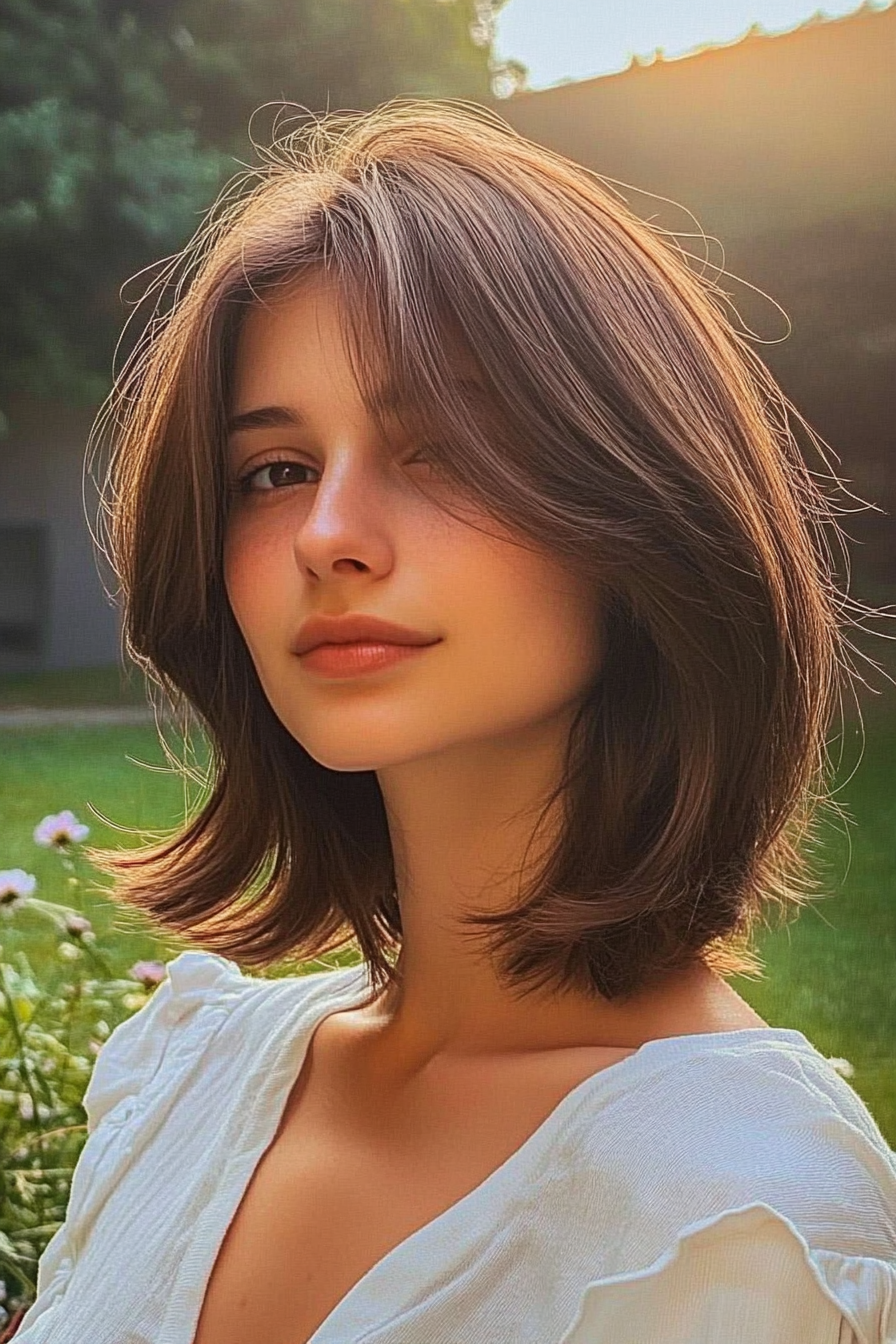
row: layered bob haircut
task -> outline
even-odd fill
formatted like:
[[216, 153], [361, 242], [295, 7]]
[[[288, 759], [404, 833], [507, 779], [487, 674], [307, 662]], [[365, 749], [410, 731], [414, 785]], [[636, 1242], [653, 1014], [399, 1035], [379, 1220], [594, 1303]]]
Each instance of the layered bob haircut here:
[[[375, 772], [334, 772], [315, 761], [285, 728], [266, 698], [224, 590], [222, 554], [230, 504], [225, 448], [236, 338], [249, 308], [313, 274], [327, 272], [345, 315], [347, 346], [361, 395], [378, 421], [375, 390], [385, 379], [398, 393], [439, 472], [496, 521], [586, 575], [606, 599], [603, 662], [569, 733], [558, 839], [510, 907], [465, 916], [469, 936], [486, 941], [501, 979], [524, 993], [547, 986], [625, 999], [700, 959], [722, 975], [763, 972], [751, 940], [757, 921], [815, 899], [808, 849], [819, 804], [832, 807], [826, 734], [849, 667], [844, 629], [858, 605], [838, 589], [828, 531], [845, 553], [833, 506], [804, 461], [793, 431], [794, 417], [814, 436], [725, 313], [725, 294], [695, 270], [671, 235], [640, 220], [600, 176], [522, 137], [491, 109], [455, 100], [394, 99], [370, 112], [314, 116], [273, 140], [259, 165], [226, 190], [191, 243], [156, 276], [157, 307], [95, 427], [94, 448], [111, 447], [101, 503], [110, 559], [121, 583], [124, 646], [175, 710], [198, 716], [210, 753], [183, 825], [137, 848], [87, 851], [100, 870], [116, 877], [115, 896], [168, 930], [258, 969], [286, 959], [297, 965], [343, 947], [360, 949], [377, 992], [395, 981], [402, 928], [386, 813]], [[450, 373], [461, 348], [488, 394], [483, 405], [466, 399]]]

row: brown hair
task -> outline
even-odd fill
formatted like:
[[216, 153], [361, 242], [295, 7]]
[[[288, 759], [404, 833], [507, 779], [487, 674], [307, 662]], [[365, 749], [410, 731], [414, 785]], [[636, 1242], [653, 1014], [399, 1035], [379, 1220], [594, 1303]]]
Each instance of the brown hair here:
[[[725, 315], [722, 291], [692, 270], [679, 246], [635, 216], [598, 175], [520, 136], [492, 110], [454, 100], [394, 99], [369, 113], [328, 114], [275, 139], [261, 166], [239, 180], [159, 283], [174, 301], [154, 317], [96, 427], [113, 441], [104, 508], [111, 520], [111, 559], [123, 586], [125, 648], [178, 708], [198, 713], [212, 753], [202, 801], [167, 839], [138, 849], [88, 851], [100, 869], [118, 877], [117, 896], [169, 929], [260, 969], [284, 957], [301, 962], [356, 940], [378, 990], [392, 981], [402, 930], [388, 826], [375, 772], [335, 772], [314, 761], [271, 710], [229, 606], [221, 572], [228, 499], [224, 446], [235, 340], [249, 303], [324, 267], [343, 298], [352, 365], [368, 405], [385, 366], [445, 474], [497, 519], [591, 577], [608, 597], [603, 665], [572, 727], [562, 783], [563, 833], [513, 908], [467, 920], [511, 984], [580, 989], [624, 999], [699, 958], [722, 975], [762, 970], [750, 940], [757, 916], [812, 900], [805, 843], [816, 806], [825, 800], [826, 733], [846, 663], [843, 613], [854, 603], [838, 591], [825, 527], [844, 538], [792, 435], [792, 415], [819, 442]], [[470, 403], [445, 374], [459, 339], [489, 394], [487, 407]]]

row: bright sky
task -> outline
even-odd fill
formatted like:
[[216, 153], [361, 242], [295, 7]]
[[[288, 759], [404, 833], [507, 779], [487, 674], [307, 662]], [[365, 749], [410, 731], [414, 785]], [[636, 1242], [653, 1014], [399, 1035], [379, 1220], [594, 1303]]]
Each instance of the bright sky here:
[[[497, 16], [496, 55], [518, 58], [529, 67], [529, 86], [535, 90], [569, 79], [578, 80], [625, 69], [634, 54], [650, 58], [657, 47], [662, 47], [667, 57], [679, 55], [699, 45], [734, 41], [756, 21], [770, 32], [792, 30], [818, 10], [825, 17], [838, 17], [860, 8], [859, 0], [764, 0], [510, 0]], [[887, 9], [892, 0], [873, 0], [872, 8]]]

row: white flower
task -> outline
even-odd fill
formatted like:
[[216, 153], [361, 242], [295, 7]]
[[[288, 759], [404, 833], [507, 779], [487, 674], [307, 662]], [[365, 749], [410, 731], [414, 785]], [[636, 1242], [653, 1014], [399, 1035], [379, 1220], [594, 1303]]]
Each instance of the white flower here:
[[65, 960], [72, 961], [79, 959], [82, 954], [81, 949], [71, 942], [63, 940], [58, 944], [58, 953], [60, 957]]
[[45, 847], [64, 848], [73, 843], [82, 841], [89, 833], [89, 827], [78, 822], [73, 811], [64, 810], [59, 813], [45, 816], [35, 829], [33, 835], [35, 842]]
[[[18, 1098], [18, 1108], [21, 1119], [32, 1120], [34, 1116], [34, 1104], [29, 1093], [21, 1093]], [[37, 1117], [39, 1121], [49, 1119], [53, 1116], [52, 1108], [38, 1100], [37, 1107]]]
[[0, 913], [10, 918], [14, 909], [25, 904], [36, 888], [37, 880], [35, 876], [27, 873], [21, 868], [0, 871]]
[[831, 1057], [827, 1059], [833, 1069], [845, 1077], [852, 1077], [855, 1072], [854, 1066], [848, 1059], [837, 1057]]

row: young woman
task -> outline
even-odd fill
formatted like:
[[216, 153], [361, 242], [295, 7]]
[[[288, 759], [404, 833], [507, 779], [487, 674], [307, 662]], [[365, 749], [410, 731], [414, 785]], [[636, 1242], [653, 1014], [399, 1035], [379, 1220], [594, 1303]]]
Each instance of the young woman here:
[[[896, 1160], [863, 1102], [799, 1030], [767, 1025], [724, 979], [761, 968], [749, 940], [759, 919], [810, 900], [803, 843], [824, 788], [826, 734], [850, 647], [824, 529], [837, 525], [795, 443], [782, 393], [725, 318], [718, 292], [586, 170], [521, 138], [493, 113], [463, 103], [398, 100], [367, 114], [330, 116], [279, 142], [249, 191], [217, 213], [188, 250], [174, 299], [123, 376], [110, 416], [112, 553], [123, 583], [127, 646], [176, 703], [196, 710], [213, 752], [208, 792], [184, 829], [152, 847], [97, 855], [129, 903], [198, 945], [176, 957], [150, 1002], [106, 1041], [85, 1098], [90, 1131], [73, 1180], [68, 1216], [41, 1258], [38, 1298], [21, 1324], [21, 1344], [794, 1344], [884, 1344], [896, 1340]], [[277, 979], [246, 973], [287, 958], [297, 966], [353, 940], [360, 964]]]

